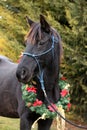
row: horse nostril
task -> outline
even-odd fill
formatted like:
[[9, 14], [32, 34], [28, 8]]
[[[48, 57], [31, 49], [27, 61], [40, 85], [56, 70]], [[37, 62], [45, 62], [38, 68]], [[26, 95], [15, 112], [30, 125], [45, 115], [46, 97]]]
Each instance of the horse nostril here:
[[25, 79], [27, 75], [27, 73], [26, 69], [22, 68], [21, 75], [21, 79]]

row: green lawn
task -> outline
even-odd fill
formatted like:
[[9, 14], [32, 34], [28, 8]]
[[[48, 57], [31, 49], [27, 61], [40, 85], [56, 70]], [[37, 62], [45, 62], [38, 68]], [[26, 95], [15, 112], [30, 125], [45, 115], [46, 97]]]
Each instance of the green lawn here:
[[[0, 130], [20, 130], [19, 126], [20, 120], [18, 119], [14, 119], [10, 118], [0, 117]], [[65, 130], [82, 130], [84, 129], [80, 129], [66, 123], [66, 127]], [[56, 123], [56, 121], [55, 121], [52, 126], [51, 129], [52, 130], [57, 130]], [[79, 121], [76, 121], [76, 124], [81, 125], [79, 124], [87, 125], [83, 123], [82, 124], [81, 120], [77, 120]], [[38, 126], [34, 126], [36, 127], [32, 129], [33, 130], [38, 130], [35, 128]], [[72, 122], [74, 122], [73, 120]], [[71, 119], [70, 118], [70, 120], [71, 120]]]
[[0, 130], [19, 130], [19, 119], [8, 118], [0, 117]]
[[[0, 117], [0, 130], [20, 130], [19, 125], [19, 121], [20, 123], [19, 119], [15, 119], [11, 118]], [[52, 126], [51, 130], [55, 130], [57, 129], [52, 127], [54, 126]], [[31, 130], [36, 130], [36, 128], [35, 128]]]

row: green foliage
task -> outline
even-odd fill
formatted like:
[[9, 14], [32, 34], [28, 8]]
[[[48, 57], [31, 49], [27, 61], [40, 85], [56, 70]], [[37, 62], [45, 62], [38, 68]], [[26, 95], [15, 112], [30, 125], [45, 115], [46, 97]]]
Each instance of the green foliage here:
[[27, 15], [32, 19], [36, 21], [38, 20], [41, 13], [45, 15], [46, 18], [53, 27], [57, 29], [60, 34], [62, 38], [64, 50], [64, 59], [61, 65], [61, 71], [68, 77], [69, 81], [72, 85], [71, 94], [72, 98], [72, 102], [75, 106], [75, 111], [76, 109], [79, 113], [83, 113], [87, 112], [87, 1], [85, 0], [49, 0], [29, 0], [16, 0], [18, 1], [12, 0], [1, 0], [0, 3], [0, 53], [5, 55], [9, 57], [15, 61], [18, 59], [18, 56], [23, 48], [23, 43], [25, 34], [28, 32], [28, 27], [26, 23], [26, 21], [24, 17]]
[[17, 61], [18, 57], [18, 56], [20, 53], [20, 52], [23, 48], [21, 44], [18, 42], [22, 42], [23, 44], [23, 35], [25, 31], [24, 32], [22, 25], [20, 28], [19, 26], [20, 22], [18, 22], [18, 20], [16, 18], [15, 14], [11, 14], [13, 13], [11, 12], [5, 7], [7, 4], [3, 6], [1, 6], [1, 2], [2, 3], [4, 2], [0, 1], [0, 17], [1, 15], [0, 22], [0, 54], [6, 55], [7, 56], [15, 61]]
[[66, 71], [64, 72], [70, 80], [73, 87], [71, 92], [72, 96], [72, 101], [75, 106], [76, 110], [82, 114], [87, 112], [87, 79], [87, 32], [86, 34], [87, 28], [87, 12], [86, 7], [87, 9], [87, 3], [84, 1], [78, 1], [73, 4], [72, 9], [68, 11], [71, 13], [71, 19], [68, 19], [70, 24], [72, 28], [70, 31], [70, 29], [66, 29], [68, 30], [68, 35], [65, 39], [64, 48], [64, 56], [65, 60], [63, 66], [63, 72], [66, 68]]

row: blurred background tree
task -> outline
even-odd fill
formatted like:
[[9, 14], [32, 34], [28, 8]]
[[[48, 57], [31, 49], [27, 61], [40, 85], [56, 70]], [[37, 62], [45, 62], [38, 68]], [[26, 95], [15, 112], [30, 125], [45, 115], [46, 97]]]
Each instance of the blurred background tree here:
[[71, 96], [72, 108], [75, 112], [80, 114], [83, 117], [87, 119], [87, 68], [87, 0], [36, 0], [16, 0], [18, 1], [12, 0], [0, 0], [0, 53], [9, 57], [15, 61], [17, 61], [19, 55], [22, 50], [23, 52], [24, 46], [24, 36], [27, 34], [28, 30], [28, 26], [26, 22], [25, 17], [27, 15], [32, 19], [36, 21], [40, 20], [39, 19], [39, 14], [43, 14], [52, 26], [57, 29], [57, 30], [60, 34], [62, 38], [64, 51], [64, 57], [63, 61], [61, 65], [61, 72], [66, 76], [72, 87], [71, 90]]

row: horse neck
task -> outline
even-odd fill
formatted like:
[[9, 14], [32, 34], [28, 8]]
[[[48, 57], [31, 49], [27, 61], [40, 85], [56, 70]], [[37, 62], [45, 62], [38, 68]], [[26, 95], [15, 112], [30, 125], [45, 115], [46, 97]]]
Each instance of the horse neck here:
[[51, 67], [46, 68], [44, 75], [44, 81], [48, 89], [49, 87], [49, 85], [51, 89], [51, 85], [53, 87], [54, 86], [58, 83], [59, 75], [59, 64], [57, 59], [56, 61], [53, 61], [49, 66]]
[[55, 54], [52, 54], [52, 60], [48, 65], [46, 68], [45, 75], [48, 75], [46, 76], [52, 80], [53, 78], [54, 82], [57, 78], [57, 81], [59, 76], [60, 62], [60, 46], [59, 42], [57, 43], [55, 43], [54, 51], [52, 52]]

